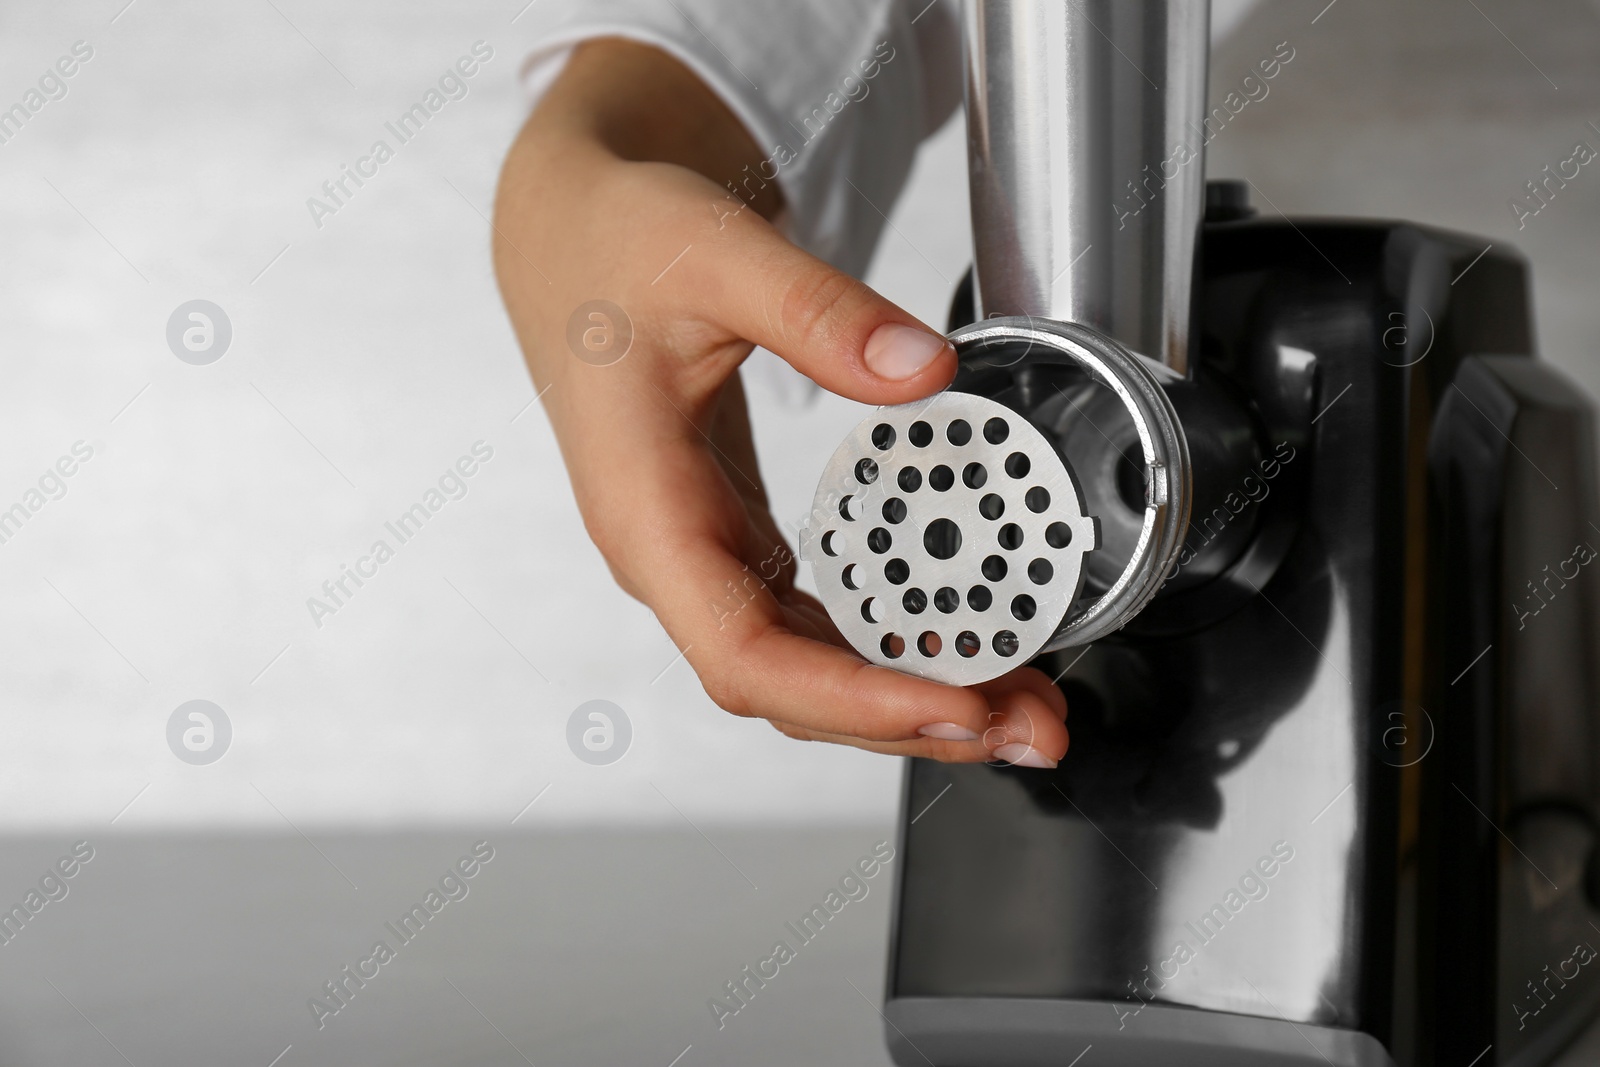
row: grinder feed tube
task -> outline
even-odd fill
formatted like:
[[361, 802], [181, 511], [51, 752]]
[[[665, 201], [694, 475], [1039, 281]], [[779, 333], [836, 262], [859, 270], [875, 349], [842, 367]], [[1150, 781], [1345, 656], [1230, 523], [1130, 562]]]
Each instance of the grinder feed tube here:
[[[1167, 389], [1183, 383], [1189, 364], [1190, 307], [1205, 174], [1197, 149], [1179, 164], [1171, 151], [1203, 117], [1209, 6], [1204, 0], [1087, 0], [1075, 3], [973, 0], [967, 5], [965, 74], [978, 322], [952, 334], [963, 366], [950, 390], [925, 402], [878, 411], [847, 437], [825, 470], [801, 545], [829, 614], [857, 651], [875, 663], [957, 685], [998, 677], [1042, 652], [1090, 642], [1124, 626], [1153, 599], [1174, 567], [1189, 521], [1193, 478], [1187, 441]], [[1136, 213], [1123, 203], [1136, 184], [1147, 190]]]
[[1188, 370], [1195, 255], [1204, 207], [1203, 138], [1196, 138], [1205, 114], [1209, 21], [1208, 0], [971, 0], [967, 4], [965, 93], [978, 318], [1026, 315], [1082, 324], [1183, 375]]

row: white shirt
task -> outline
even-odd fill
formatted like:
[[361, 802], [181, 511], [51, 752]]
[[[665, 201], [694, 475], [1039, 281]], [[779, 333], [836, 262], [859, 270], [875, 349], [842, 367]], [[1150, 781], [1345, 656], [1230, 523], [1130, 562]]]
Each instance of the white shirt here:
[[[796, 244], [859, 278], [908, 175], [919, 143], [944, 123], [962, 100], [960, 0], [543, 0], [532, 8], [537, 44], [523, 66], [524, 85], [535, 102], [559, 72], [575, 43], [599, 37], [621, 37], [656, 46], [695, 72], [738, 116], [766, 155], [764, 176], [774, 170], [787, 206], [779, 223]], [[1211, 0], [1213, 42], [1246, 17], [1259, 0]]]
[[726, 102], [765, 153], [760, 178], [777, 180], [787, 207], [780, 222], [794, 243], [853, 275], [861, 275], [910, 170], [918, 145], [953, 113], [961, 98], [960, 31], [958, 0], [546, 0], [529, 12], [539, 16], [537, 45], [523, 67], [523, 83], [535, 101], [556, 77], [575, 43], [599, 37], [618, 36], [654, 46], [677, 58]]

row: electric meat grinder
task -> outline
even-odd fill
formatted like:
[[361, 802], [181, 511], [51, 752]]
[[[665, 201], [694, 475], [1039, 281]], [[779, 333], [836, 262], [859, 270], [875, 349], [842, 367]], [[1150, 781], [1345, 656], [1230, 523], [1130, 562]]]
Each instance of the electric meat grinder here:
[[1260, 217], [1245, 183], [1204, 181], [1208, 12], [1204, 0], [968, 0], [965, 81], [976, 264], [951, 309], [961, 369], [949, 391], [871, 416], [842, 445], [824, 474], [801, 546], [830, 614], [869, 660], [957, 685], [985, 681], [1031, 660], [1066, 691], [1072, 747], [1057, 769], [908, 763], [885, 1016], [895, 1062], [955, 1067], [1179, 1065], [1535, 1065], [1549, 1062], [1600, 1004], [1600, 664], [1600, 520], [1591, 407], [1566, 380], [1534, 358], [1525, 263], [1498, 243], [1401, 223]]

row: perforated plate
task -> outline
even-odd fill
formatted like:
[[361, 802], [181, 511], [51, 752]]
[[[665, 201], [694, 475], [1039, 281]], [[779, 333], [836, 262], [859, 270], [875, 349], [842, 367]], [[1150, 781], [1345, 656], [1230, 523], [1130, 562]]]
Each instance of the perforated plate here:
[[945, 392], [922, 402], [881, 409], [850, 432], [825, 469], [801, 541], [801, 556], [813, 566], [822, 601], [845, 638], [869, 661], [942, 682], [967, 686], [997, 677], [1030, 660], [1055, 634], [1081, 588], [1084, 555], [1096, 545], [1096, 521], [1085, 515], [1080, 490], [1061, 458], [1033, 425], [1004, 405], [974, 394]]

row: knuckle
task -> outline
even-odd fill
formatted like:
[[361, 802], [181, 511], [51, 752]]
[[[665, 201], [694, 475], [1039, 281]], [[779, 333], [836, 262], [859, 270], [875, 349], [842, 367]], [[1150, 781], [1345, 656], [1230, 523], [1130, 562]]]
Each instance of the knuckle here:
[[805, 269], [786, 286], [780, 307], [780, 329], [785, 338], [792, 343], [802, 345], [826, 342], [838, 334], [852, 313], [867, 305], [872, 300], [872, 292], [864, 283], [832, 268], [819, 264]]
[[799, 741], [814, 741], [815, 737], [806, 729], [792, 724], [774, 721], [770, 721], [770, 725], [779, 732], [789, 739]]
[[730, 671], [725, 668], [707, 668], [699, 672], [701, 683], [709, 699], [721, 709], [737, 717], [744, 718], [754, 718], [755, 713]]
[[627, 593], [637, 599], [639, 594], [629, 575], [626, 546], [612, 525], [586, 516], [584, 522], [586, 533], [599, 552], [614, 582]]
[[585, 532], [599, 553], [614, 583], [631, 598], [644, 603], [644, 593], [634, 576], [639, 570], [632, 558], [634, 551], [633, 543], [625, 533], [626, 525], [608, 519], [601, 503], [579, 489], [577, 494], [580, 516]]
[[582, 520], [586, 534], [604, 558], [608, 566], [612, 568], [614, 574], [621, 555], [622, 543], [618, 537], [615, 525], [607, 522], [597, 515], [592, 515], [587, 511], [582, 511]]
[[614, 583], [627, 595], [632, 599], [641, 603], [645, 602], [644, 594], [640, 589], [620, 567], [607, 560], [606, 565]]

